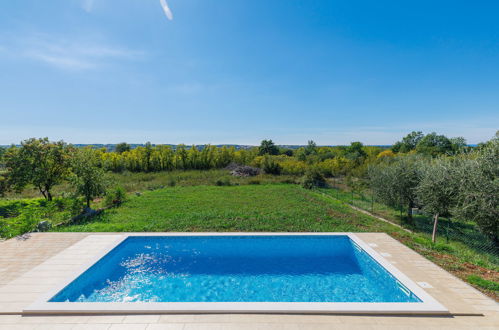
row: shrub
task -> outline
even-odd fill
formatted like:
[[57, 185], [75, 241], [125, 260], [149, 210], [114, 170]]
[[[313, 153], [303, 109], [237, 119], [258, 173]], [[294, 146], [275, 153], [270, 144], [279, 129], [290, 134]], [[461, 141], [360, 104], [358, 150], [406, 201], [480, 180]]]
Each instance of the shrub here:
[[326, 181], [320, 170], [314, 167], [312, 167], [306, 172], [302, 179], [302, 186], [307, 189], [311, 189], [321, 187], [325, 187], [326, 185]]
[[215, 185], [220, 186], [231, 186], [231, 183], [229, 179], [227, 178], [221, 178], [223, 179], [218, 179], [215, 183]]
[[282, 172], [283, 174], [294, 175], [302, 175], [306, 172], [307, 166], [306, 162], [291, 159], [287, 159], [279, 163], [282, 168]]
[[265, 157], [263, 163], [263, 169], [265, 173], [270, 174], [278, 175], [281, 173], [282, 169], [281, 165], [274, 160], [270, 157]]
[[104, 204], [107, 206], [118, 206], [125, 202], [127, 198], [125, 189], [123, 187], [119, 186], [114, 189], [114, 190], [107, 193], [104, 199]]

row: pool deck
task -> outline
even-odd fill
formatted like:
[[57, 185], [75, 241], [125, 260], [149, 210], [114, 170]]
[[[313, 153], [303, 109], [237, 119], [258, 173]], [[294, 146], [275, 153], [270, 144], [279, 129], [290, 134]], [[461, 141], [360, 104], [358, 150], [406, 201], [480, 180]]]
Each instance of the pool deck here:
[[36, 233], [26, 240], [11, 240], [0, 242], [0, 330], [7, 329], [166, 329], [174, 330], [183, 329], [372, 329], [499, 329], [499, 304], [479, 292], [384, 233], [356, 233], [359, 237], [415, 282], [425, 282], [432, 287], [423, 289], [449, 309], [451, 316], [384, 316], [350, 315], [222, 314], [114, 315], [33, 316], [22, 315], [22, 310], [38, 299], [40, 295], [52, 289], [56, 284], [65, 279], [88, 262], [121, 234], [107, 233]]

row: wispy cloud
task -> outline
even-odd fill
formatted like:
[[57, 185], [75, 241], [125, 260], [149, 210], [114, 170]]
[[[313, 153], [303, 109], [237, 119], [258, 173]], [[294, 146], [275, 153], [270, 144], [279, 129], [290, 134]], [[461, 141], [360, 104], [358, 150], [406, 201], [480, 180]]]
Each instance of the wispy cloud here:
[[61, 69], [72, 70], [82, 70], [96, 68], [117, 60], [132, 60], [140, 58], [144, 56], [144, 52], [113, 45], [107, 43], [94, 41], [86, 39], [54, 37], [46, 34], [37, 33], [26, 37], [19, 37], [12, 39], [9, 52], [12, 55], [26, 57]]
[[173, 14], [166, 1], [167, 0], [160, 0], [160, 3], [166, 16], [169, 20], [173, 20]]

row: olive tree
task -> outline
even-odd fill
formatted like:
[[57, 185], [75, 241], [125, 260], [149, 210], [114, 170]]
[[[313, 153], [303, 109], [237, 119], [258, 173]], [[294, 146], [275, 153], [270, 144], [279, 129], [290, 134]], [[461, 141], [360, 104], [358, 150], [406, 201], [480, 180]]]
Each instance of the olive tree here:
[[399, 156], [382, 159], [378, 164], [370, 166], [368, 170], [370, 185], [377, 200], [379, 200], [389, 205], [394, 206], [404, 205], [407, 210], [407, 218], [409, 222], [413, 222], [412, 215], [412, 209], [416, 204], [416, 188], [419, 183], [419, 165], [421, 158], [415, 155], [409, 155], [405, 156]]
[[422, 206], [423, 211], [433, 216], [433, 223], [432, 242], [435, 242], [437, 233], [439, 216], [449, 216], [452, 207], [456, 204], [457, 190], [457, 183], [455, 170], [455, 166], [451, 160], [447, 158], [439, 158], [432, 161], [425, 163], [420, 166], [420, 181], [416, 189], [417, 202]]
[[79, 195], [84, 196], [87, 207], [90, 207], [90, 202], [95, 198], [104, 195], [106, 191], [106, 183], [104, 171], [97, 166], [99, 161], [94, 152], [90, 149], [85, 148], [76, 151], [73, 155], [71, 162], [71, 167], [72, 173], [70, 181], [75, 189], [76, 194]]
[[20, 147], [13, 147], [9, 148], [4, 156], [7, 170], [7, 176], [9, 183], [15, 190], [19, 191], [23, 189], [26, 185], [31, 184], [38, 189], [41, 194], [48, 200], [52, 201], [52, 196], [51, 189], [65, 179], [69, 173], [70, 154], [73, 148], [62, 141], [56, 142], [51, 142], [46, 138], [38, 139], [32, 138], [22, 142]]
[[499, 244], [498, 236], [499, 224], [499, 134], [496, 138], [490, 141], [474, 155], [461, 159], [456, 168], [456, 175], [458, 179], [458, 197], [456, 205], [453, 209], [453, 213], [460, 218], [476, 222], [481, 231], [490, 238], [497, 244]]

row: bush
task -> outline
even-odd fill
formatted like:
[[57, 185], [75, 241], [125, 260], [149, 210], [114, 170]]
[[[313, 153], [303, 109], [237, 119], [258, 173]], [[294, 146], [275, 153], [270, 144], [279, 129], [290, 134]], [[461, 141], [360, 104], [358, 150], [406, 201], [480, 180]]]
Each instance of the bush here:
[[262, 165], [265, 173], [270, 174], [278, 175], [281, 173], [282, 169], [282, 168], [279, 163], [278, 163], [270, 157], [265, 157]]
[[104, 199], [104, 202], [105, 206], [118, 206], [125, 202], [127, 198], [125, 189], [123, 187], [119, 186], [114, 189], [114, 190], [107, 193]]
[[320, 170], [314, 167], [312, 167], [306, 172], [302, 179], [302, 186], [307, 189], [311, 189], [321, 187], [325, 187], [326, 185], [326, 181]]
[[229, 179], [228, 178], [224, 178], [222, 179], [218, 179], [215, 183], [215, 185], [220, 186], [231, 186], [231, 183]]
[[287, 159], [279, 163], [282, 168], [282, 172], [283, 174], [294, 175], [302, 175], [306, 172], [307, 166], [305, 162], [297, 160], [289, 159]]

